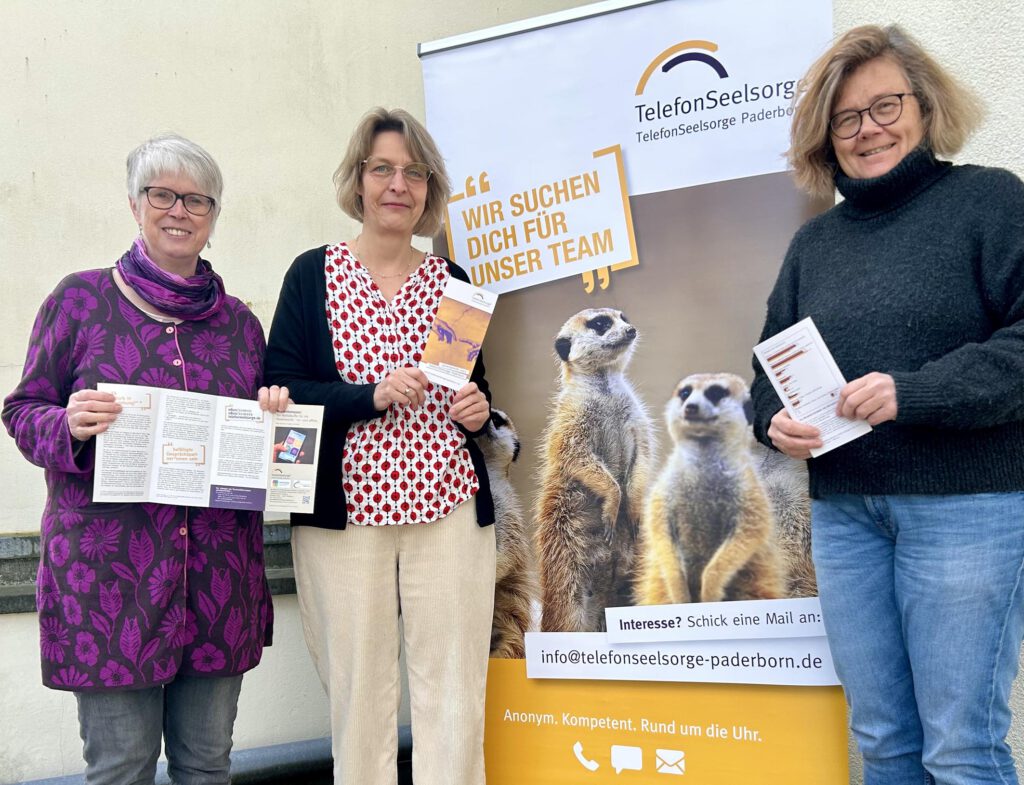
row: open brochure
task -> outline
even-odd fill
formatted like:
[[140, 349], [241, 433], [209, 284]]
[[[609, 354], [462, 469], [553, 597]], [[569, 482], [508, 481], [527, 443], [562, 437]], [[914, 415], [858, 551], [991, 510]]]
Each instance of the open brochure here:
[[823, 446], [810, 451], [814, 458], [872, 431], [871, 426], [865, 420], [853, 420], [841, 417], [836, 412], [840, 392], [846, 382], [832, 355], [811, 318], [807, 317], [754, 347], [753, 351], [790, 416], [794, 419], [815, 426], [820, 430]]
[[432, 383], [458, 390], [469, 381], [497, 300], [497, 295], [486, 290], [478, 288], [452, 277], [446, 286], [430, 333], [419, 366]]
[[256, 401], [143, 386], [101, 383], [96, 389], [113, 393], [123, 410], [108, 430], [97, 436], [93, 502], [142, 502], [280, 512], [312, 512], [315, 489], [318, 439], [323, 417], [323, 406], [292, 404], [285, 413], [263, 412]]

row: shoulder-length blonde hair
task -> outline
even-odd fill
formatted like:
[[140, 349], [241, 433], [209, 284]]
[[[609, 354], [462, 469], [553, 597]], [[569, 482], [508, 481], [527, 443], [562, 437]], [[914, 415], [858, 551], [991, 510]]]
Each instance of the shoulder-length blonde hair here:
[[415, 235], [429, 237], [438, 233], [444, 223], [447, 202], [451, 193], [451, 184], [441, 155], [434, 141], [423, 125], [405, 110], [376, 107], [365, 114], [356, 127], [350, 139], [345, 156], [333, 175], [338, 205], [348, 216], [363, 221], [363, 200], [358, 192], [361, 180], [362, 162], [370, 155], [376, 135], [393, 130], [402, 135], [409, 155], [414, 160], [426, 164], [433, 172], [427, 182], [427, 194], [424, 212], [413, 230]]
[[810, 68], [797, 87], [796, 105], [791, 128], [791, 145], [787, 155], [799, 186], [814, 196], [831, 196], [834, 188], [834, 176], [838, 165], [833, 148], [829, 124], [836, 102], [846, 80], [858, 67], [875, 58], [889, 57], [901, 67], [919, 104], [924, 125], [924, 142], [936, 155], [951, 156], [958, 152], [981, 120], [983, 107], [975, 96], [937, 63], [916, 41], [897, 25], [885, 26], [868, 25], [855, 28], [842, 35]]

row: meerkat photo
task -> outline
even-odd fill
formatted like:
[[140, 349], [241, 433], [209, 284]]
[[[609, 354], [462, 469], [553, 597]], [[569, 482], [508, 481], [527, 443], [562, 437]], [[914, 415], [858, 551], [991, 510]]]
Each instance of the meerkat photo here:
[[642, 548], [636, 586], [637, 604], [654, 604], [778, 598], [785, 595], [783, 569], [775, 537], [773, 512], [750, 449], [749, 420], [751, 415], [748, 386], [734, 374], [694, 374], [680, 381], [664, 412], [674, 447], [648, 497], [642, 531]]
[[765, 488], [775, 519], [776, 539], [780, 548], [783, 562], [787, 597], [808, 597], [817, 596], [816, 576], [811, 553], [811, 528], [809, 486], [806, 462], [791, 458], [758, 442], [751, 433], [751, 445], [757, 471]]
[[567, 320], [557, 334], [554, 346], [561, 363], [561, 380], [543, 436], [536, 524], [542, 600], [542, 631], [604, 631], [604, 608], [631, 604], [636, 539], [647, 488], [653, 448], [651, 421], [624, 372], [637, 341], [637, 331], [620, 310], [609, 308], [584, 309]]
[[486, 429], [476, 440], [484, 456], [495, 508], [496, 576], [490, 657], [511, 659], [525, 657], [525, 633], [529, 628], [533, 613], [533, 603], [537, 595], [532, 545], [518, 496], [510, 481], [510, 469], [519, 456], [520, 443], [514, 424], [504, 411], [492, 407], [491, 417]]

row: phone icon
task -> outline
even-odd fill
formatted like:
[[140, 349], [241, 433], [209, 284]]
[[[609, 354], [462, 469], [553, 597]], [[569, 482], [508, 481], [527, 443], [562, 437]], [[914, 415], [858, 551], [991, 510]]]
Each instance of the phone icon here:
[[584, 756], [582, 743], [578, 741], [573, 746], [573, 753], [580, 764], [589, 771], [594, 771], [599, 768], [599, 764], [595, 761], [589, 759]]
[[284, 448], [278, 456], [278, 460], [294, 463], [297, 461], [302, 445], [306, 438], [305, 434], [291, 429], [283, 445]]

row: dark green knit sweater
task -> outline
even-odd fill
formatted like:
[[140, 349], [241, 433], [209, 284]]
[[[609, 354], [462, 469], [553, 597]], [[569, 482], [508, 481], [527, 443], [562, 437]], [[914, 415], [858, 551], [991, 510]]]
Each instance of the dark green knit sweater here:
[[[975, 166], [952, 166], [919, 147], [890, 172], [878, 178], [857, 181], [838, 174], [835, 182], [845, 201], [808, 222], [794, 237], [771, 295], [762, 340], [811, 315], [847, 381], [876, 370], [893, 375], [897, 387], [897, 420], [877, 426], [873, 432], [809, 462], [811, 495], [816, 498], [831, 494], [949, 494], [1024, 490], [1024, 183], [1008, 171]], [[753, 390], [756, 437], [767, 444], [766, 428], [782, 405], [756, 360]]]

